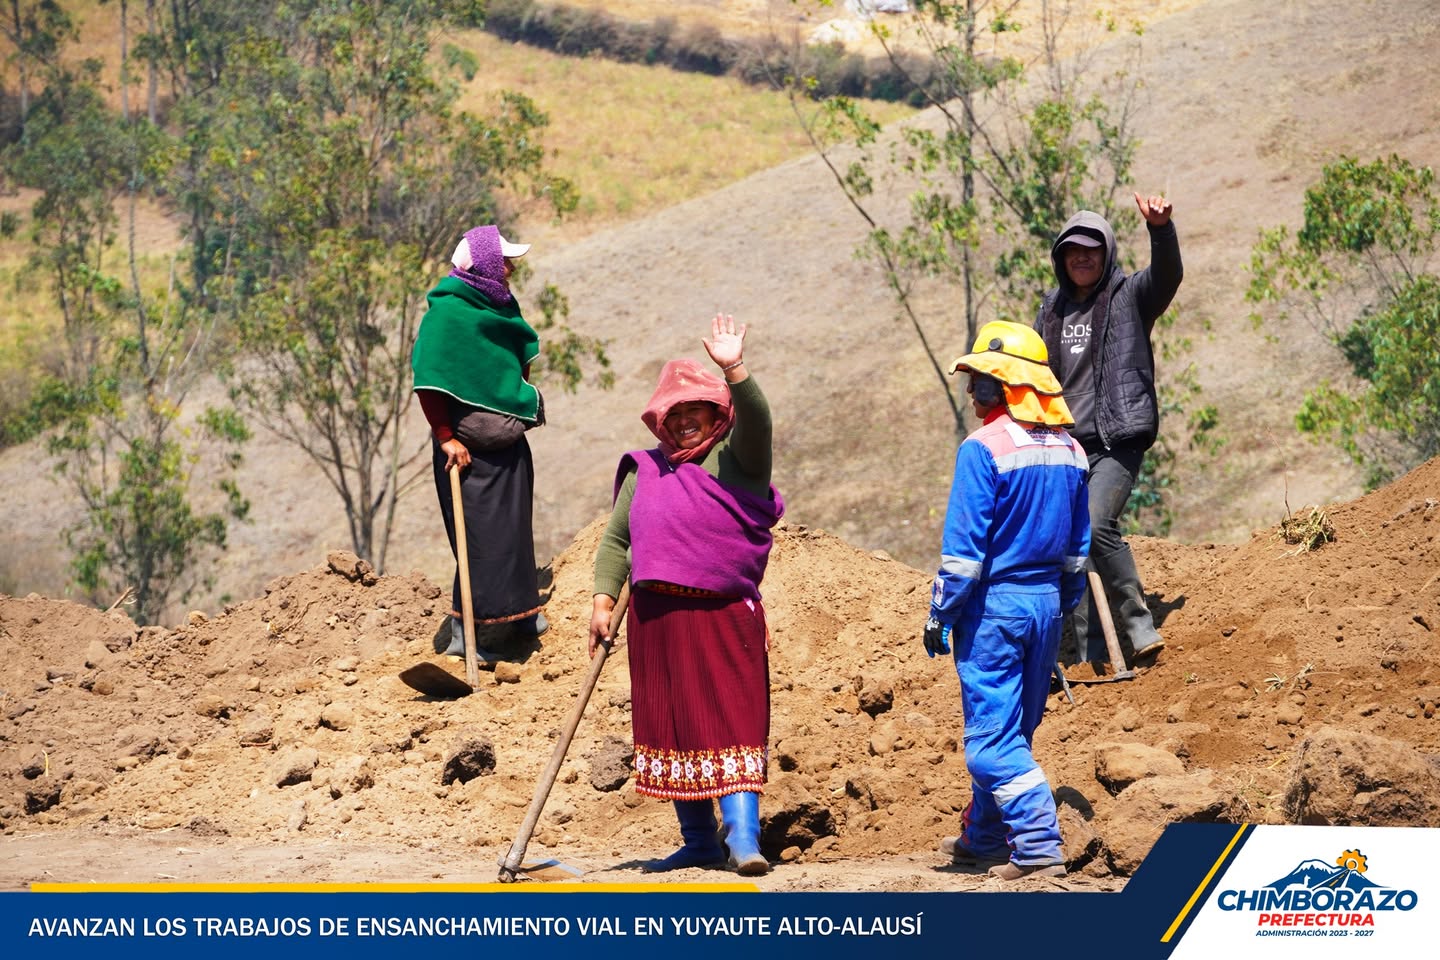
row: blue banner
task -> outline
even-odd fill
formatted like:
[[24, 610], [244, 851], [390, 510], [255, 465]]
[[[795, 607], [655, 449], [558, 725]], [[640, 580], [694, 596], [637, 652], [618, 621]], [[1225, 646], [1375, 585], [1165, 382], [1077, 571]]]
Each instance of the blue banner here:
[[501, 885], [37, 885], [28, 891], [0, 894], [0, 949], [6, 957], [56, 956], [178, 958], [311, 958], [341, 950], [346, 958], [395, 957], [420, 949], [500, 949], [524, 958], [582, 955], [589, 960], [655, 951], [688, 959], [822, 955], [831, 960], [908, 956], [946, 957], [970, 951], [1052, 951], [1063, 958], [1236, 957], [1383, 950], [1387, 956], [1429, 955], [1440, 931], [1425, 870], [1440, 850], [1440, 831], [1369, 828], [1263, 827], [1185, 824], [1169, 828], [1121, 893], [1047, 892], [1037, 883], [1024, 892], [966, 891], [909, 893], [763, 893], [741, 883], [620, 886], [560, 882]]

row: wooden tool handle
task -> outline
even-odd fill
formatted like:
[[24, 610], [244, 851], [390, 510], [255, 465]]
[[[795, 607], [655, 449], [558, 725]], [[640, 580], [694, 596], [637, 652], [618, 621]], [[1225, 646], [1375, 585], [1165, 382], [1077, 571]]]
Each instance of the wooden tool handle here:
[[469, 573], [468, 550], [461, 488], [460, 467], [457, 463], [450, 468], [449, 473], [452, 497], [457, 559], [461, 589], [466, 671], [467, 681], [473, 690], [479, 683], [472, 594]]
[[630, 591], [628, 582], [623, 587], [611, 614], [608, 635], [593, 658], [579, 695], [566, 721], [549, 763], [538, 781], [533, 799], [518, 833], [507, 855], [500, 860], [500, 882], [512, 882], [523, 860], [526, 849], [597, 681], [608, 654], [620, 632], [629, 601]]
[[1119, 642], [1105, 590], [1098, 573], [1090, 569], [1087, 577], [1100, 621], [1112, 667], [1118, 678], [1132, 676], [1124, 658]]

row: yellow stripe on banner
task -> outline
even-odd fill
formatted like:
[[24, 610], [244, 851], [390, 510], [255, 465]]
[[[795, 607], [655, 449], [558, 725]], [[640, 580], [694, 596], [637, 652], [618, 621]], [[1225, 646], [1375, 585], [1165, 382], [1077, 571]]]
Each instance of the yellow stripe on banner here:
[[1161, 943], [1168, 943], [1187, 916], [1220, 867], [1243, 834], [1251, 825], [1247, 823], [1241, 825], [1232, 839], [1217, 859], [1161, 939]]
[[759, 887], [752, 883], [677, 884], [673, 883], [532, 883], [513, 884], [490, 883], [468, 884], [362, 883], [349, 884], [331, 883], [150, 883], [124, 884], [92, 883], [32, 883], [29, 890], [36, 893], [385, 893], [537, 893], [562, 894], [604, 893], [759, 893]]

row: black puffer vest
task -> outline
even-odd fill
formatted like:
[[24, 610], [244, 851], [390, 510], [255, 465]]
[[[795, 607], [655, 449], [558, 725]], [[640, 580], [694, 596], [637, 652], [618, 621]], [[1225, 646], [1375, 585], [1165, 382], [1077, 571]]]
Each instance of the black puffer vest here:
[[[1123, 446], [1149, 449], [1158, 434], [1159, 416], [1154, 357], [1150, 339], [1151, 330], [1172, 299], [1182, 276], [1178, 244], [1173, 224], [1151, 229], [1152, 266], [1127, 276], [1115, 261], [1113, 235], [1104, 220], [1090, 213], [1104, 227], [1110, 255], [1106, 277], [1093, 305], [1090, 348], [1094, 359], [1094, 423], [1078, 423], [1071, 432], [1093, 453], [1096, 441], [1105, 450]], [[1061, 306], [1070, 286], [1058, 257], [1059, 247], [1078, 219], [1081, 226], [1095, 229], [1077, 215], [1060, 235], [1051, 251], [1061, 286], [1046, 295], [1034, 325], [1046, 343], [1051, 368], [1061, 380]]]

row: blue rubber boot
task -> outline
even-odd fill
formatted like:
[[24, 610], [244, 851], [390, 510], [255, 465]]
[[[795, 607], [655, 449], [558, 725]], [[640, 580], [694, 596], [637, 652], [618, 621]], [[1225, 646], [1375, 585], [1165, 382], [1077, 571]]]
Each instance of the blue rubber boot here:
[[759, 850], [759, 793], [745, 791], [720, 797], [720, 807], [724, 825], [724, 839], [729, 852], [729, 862], [742, 876], [762, 876], [770, 870], [770, 864]]
[[666, 858], [646, 862], [641, 868], [647, 872], [665, 872], [677, 869], [710, 865], [724, 862], [725, 854], [717, 836], [717, 826], [712, 800], [706, 799], [693, 801], [677, 800], [674, 805], [684, 841], [684, 845]]

